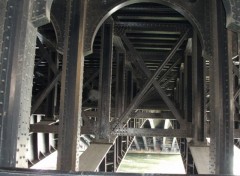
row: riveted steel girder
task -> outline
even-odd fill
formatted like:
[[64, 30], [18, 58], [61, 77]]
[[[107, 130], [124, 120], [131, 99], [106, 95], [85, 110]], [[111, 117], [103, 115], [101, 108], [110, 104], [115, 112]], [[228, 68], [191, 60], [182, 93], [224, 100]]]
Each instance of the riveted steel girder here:
[[122, 136], [147, 136], [151, 137], [155, 136], [162, 137], [176, 137], [191, 138], [192, 136], [191, 130], [184, 128], [186, 129], [153, 129], [147, 128], [149, 129], [143, 128], [125, 128], [121, 129], [115, 130], [114, 134]]
[[101, 45], [102, 45], [101, 52], [100, 66], [99, 81], [99, 90], [100, 94], [99, 95], [98, 106], [97, 127], [96, 139], [99, 140], [104, 140], [109, 138], [110, 127], [110, 123], [111, 101], [111, 95], [112, 73], [112, 62], [113, 58], [112, 54], [113, 50], [113, 24], [110, 19], [109, 22], [104, 23], [104, 24], [101, 29], [102, 34]]
[[118, 53], [117, 51], [117, 56], [116, 58], [117, 62], [116, 79], [117, 79], [116, 82], [116, 108], [117, 112], [115, 112], [115, 117], [118, 118], [124, 110], [125, 106], [125, 72], [125, 66], [126, 54], [124, 53]]
[[178, 33], [186, 31], [189, 28], [191, 28], [191, 26], [187, 24], [169, 24], [151, 23], [143, 22], [139, 23], [135, 22], [116, 22], [114, 26], [114, 31], [116, 35], [122, 35], [126, 33], [136, 32], [137, 31], [141, 32], [146, 31], [164, 32], [173, 32]]
[[[40, 19], [36, 17], [33, 8], [38, 10], [38, 15], [41, 15], [45, 19], [49, 20], [45, 13], [47, 9], [42, 7], [46, 5], [46, 1], [42, 1], [39, 5], [36, 1], [26, 1], [11, 0], [7, 1], [1, 1], [1, 6], [0, 39], [1, 39], [0, 58], [1, 63], [0, 72], [1, 81], [0, 85], [1, 93], [0, 100], [1, 104], [0, 111], [0, 131], [1, 135], [0, 150], [0, 167], [28, 167], [26, 155], [28, 150], [29, 132], [29, 121], [31, 105], [32, 86], [33, 78], [34, 58], [37, 33], [36, 27], [46, 23], [46, 21], [40, 23]], [[51, 6], [51, 1], [49, 1], [49, 6]]]
[[[159, 84], [155, 81], [155, 79], [162, 70], [166, 63], [168, 63], [171, 58], [172, 60], [172, 58], [176, 51], [188, 35], [188, 31], [186, 32], [185, 32], [176, 44], [165, 60], [162, 65], [160, 65], [156, 72], [151, 76], [151, 74], [144, 64], [142, 67], [139, 67], [142, 69], [149, 79], [146, 83], [144, 87], [137, 95], [133, 100], [125, 111], [120, 117], [119, 120], [119, 122], [115, 122], [115, 124], [113, 124], [113, 129], [115, 129], [119, 124], [123, 123], [130, 117], [128, 117], [131, 112], [145, 93], [146, 93], [149, 87], [150, 87], [152, 83], [156, 88], [158, 92], [161, 96], [162, 98], [169, 107], [170, 108], [172, 108], [172, 111], [179, 123], [182, 123], [183, 119], [181, 118], [179, 113], [176, 108], [174, 110], [174, 106], [172, 103], [161, 88]], [[129, 43], [125, 37], [124, 40], [125, 43]]]
[[200, 43], [196, 31], [194, 31], [193, 36], [193, 41], [192, 39], [193, 44], [192, 55], [192, 110], [192, 114], [194, 129], [194, 142], [196, 143], [200, 142], [204, 142], [204, 98], [204, 73], [203, 75], [204, 60], [201, 56], [202, 52]]
[[[208, 22], [209, 14], [208, 3], [207, 5], [208, 0], [204, 0], [192, 2], [188, 1], [176, 0], [141, 0], [137, 1], [133, 0], [115, 0], [95, 1], [93, 0], [89, 2], [87, 13], [87, 24], [85, 39], [85, 54], [91, 53], [92, 49], [93, 41], [95, 37], [98, 30], [104, 21], [106, 19], [112, 14], [118, 10], [126, 6], [136, 3], [146, 2], [162, 4], [171, 7], [176, 10], [187, 18], [199, 32], [200, 38], [203, 44], [204, 56], [211, 55], [212, 47], [210, 40], [210, 36], [208, 32], [210, 28], [210, 23]], [[201, 9], [201, 13], [199, 13], [199, 9]]]
[[85, 20], [86, 6], [87, 1], [77, 1], [71, 0], [67, 2], [67, 7], [65, 23], [65, 41], [62, 72], [61, 86], [60, 111], [58, 141], [58, 159], [57, 168], [61, 170], [70, 171], [77, 171], [79, 167], [80, 142], [81, 116], [82, 91], [83, 83], [83, 67], [84, 65], [83, 60], [84, 60], [83, 53], [83, 43]]
[[210, 135], [211, 139], [210, 152], [210, 172], [214, 174], [233, 174], [233, 119], [234, 108], [233, 103], [234, 102], [233, 95], [233, 89], [232, 66], [232, 53], [230, 52], [232, 49], [231, 43], [232, 38], [230, 33], [227, 33], [227, 30], [225, 26], [225, 11], [222, 2], [217, 0], [210, 1], [210, 5], [212, 16], [212, 21], [211, 19], [212, 27], [210, 33], [212, 36], [212, 45], [216, 47], [213, 48], [213, 56], [210, 60], [210, 95], [211, 131]]

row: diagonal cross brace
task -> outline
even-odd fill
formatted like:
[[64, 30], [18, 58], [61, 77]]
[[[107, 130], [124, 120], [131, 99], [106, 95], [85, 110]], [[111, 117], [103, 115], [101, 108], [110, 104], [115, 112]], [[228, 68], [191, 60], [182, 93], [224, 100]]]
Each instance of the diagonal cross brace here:
[[[163, 89], [163, 86], [161, 84], [163, 80], [172, 70], [176, 65], [180, 64], [181, 59], [177, 59], [177, 60], [164, 74], [159, 78], [158, 82], [161, 86]], [[151, 93], [154, 89], [155, 91], [155, 87], [153, 87], [147, 92], [148, 93], [143, 96], [145, 97], [150, 94], [150, 91]], [[139, 55], [136, 57], [139, 59], [141, 59], [141, 56]], [[141, 102], [144, 101], [144, 98], [143, 98]], [[164, 85], [166, 83], [165, 81]], [[134, 62], [133, 64], [135, 64]]]
[[88, 87], [91, 82], [98, 76], [99, 76], [99, 70], [97, 71], [92, 75], [91, 74], [90, 78], [88, 78], [86, 82], [84, 84], [83, 88]]
[[49, 66], [55, 75], [56, 73], [57, 75], [58, 69], [59, 68], [57, 68], [55, 63], [52, 61], [52, 57], [51, 56], [48, 52], [44, 47], [39, 38], [37, 38], [37, 42], [38, 42], [39, 49], [43, 58], [48, 62]]
[[60, 70], [55, 76], [51, 83], [48, 85], [38, 97], [34, 103], [32, 107], [31, 114], [34, 114], [35, 112], [39, 107], [44, 100], [49, 94], [55, 86], [57, 83], [61, 78], [62, 73]]
[[[175, 117], [179, 122], [181, 124], [183, 123], [183, 119], [180, 114], [179, 110], [176, 108], [174, 104], [166, 94], [159, 84], [168, 73], [169, 73], [170, 69], [157, 81], [155, 80], [153, 83], [154, 88], [155, 88], [163, 100], [172, 112]], [[146, 66], [142, 58], [134, 48], [130, 41], [129, 40], [126, 36], [123, 36], [122, 39], [127, 46], [133, 53], [138, 59], [136, 59], [140, 67], [147, 77], [149, 78], [151, 77], [151, 73], [147, 67]], [[188, 30], [180, 39], [172, 50], [167, 58], [160, 67], [162, 67], [163, 68], [174, 55], [177, 50], [188, 35]], [[166, 85], [165, 82], [164, 85]], [[172, 70], [172, 67], [171, 68]]]
[[[189, 30], [187, 30], [182, 36], [177, 43], [172, 49], [170, 53], [164, 61], [159, 67], [153, 75], [151, 77], [151, 73], [145, 65], [144, 62], [140, 59], [139, 63], [140, 62], [143, 62], [140, 65], [141, 68], [149, 79], [144, 86], [142, 90], [138, 93], [125, 111], [120, 117], [118, 121], [113, 124], [113, 130], [115, 130], [119, 125], [127, 120], [131, 112], [138, 104], [138, 103], [153, 83], [154, 86], [157, 90], [163, 100], [167, 105], [181, 125], [184, 122], [179, 112], [169, 98], [162, 89], [156, 80], [156, 77], [159, 75], [163, 68], [169, 61], [174, 55], [179, 47], [181, 46], [183, 42], [186, 38], [188, 36]], [[130, 42], [127, 38], [126, 36], [122, 36], [122, 39], [127, 46], [132, 46]], [[133, 49], [134, 53], [138, 55], [134, 48]]]
[[[160, 86], [157, 81], [154, 81], [153, 84], [154, 86], [157, 90], [160, 95], [167, 105], [174, 115], [177, 120], [178, 120], [180, 124], [183, 120], [178, 110], [174, 105], [167, 95], [165, 93]], [[143, 60], [136, 50], [134, 48], [131, 43], [126, 36], [123, 36], [122, 38], [124, 42], [127, 46], [134, 54], [138, 59], [137, 60], [138, 63], [140, 67], [149, 79], [151, 77], [151, 73], [146, 66]], [[187, 36], [188, 34], [188, 30], [180, 39], [177, 43], [177, 45], [173, 48], [171, 52], [167, 58], [161, 66], [162, 67], [164, 67], [172, 57], [175, 53], [176, 51], [182, 43]], [[162, 79], [163, 78], [160, 78], [160, 82]]]

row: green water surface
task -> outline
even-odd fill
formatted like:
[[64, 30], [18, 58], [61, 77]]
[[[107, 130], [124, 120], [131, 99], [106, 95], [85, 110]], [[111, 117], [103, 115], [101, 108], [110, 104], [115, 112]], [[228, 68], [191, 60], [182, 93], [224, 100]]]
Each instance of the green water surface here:
[[161, 173], [180, 174], [185, 174], [185, 172], [181, 157], [180, 155], [176, 154], [157, 154], [137, 153], [128, 153], [122, 162], [118, 170], [118, 172], [139, 173]]

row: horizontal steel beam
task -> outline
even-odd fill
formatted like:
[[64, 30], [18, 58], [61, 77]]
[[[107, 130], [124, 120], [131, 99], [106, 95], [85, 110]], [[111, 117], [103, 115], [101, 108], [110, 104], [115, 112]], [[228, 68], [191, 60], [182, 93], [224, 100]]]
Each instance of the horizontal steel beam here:
[[150, 119], [159, 119], [163, 120], [168, 119], [176, 119], [170, 111], [166, 112], [156, 113], [152, 113], [140, 112], [134, 113], [134, 115], [129, 116], [132, 118]]
[[[154, 119], [175, 119], [175, 118], [171, 112], [169, 111], [164, 111], [160, 113], [152, 113], [144, 112], [140, 112], [132, 113], [134, 114], [129, 117], [131, 118], [139, 118]], [[88, 117], [97, 117], [97, 111], [84, 111], [84, 115]], [[113, 110], [111, 113], [112, 114], [114, 114]]]
[[45, 121], [41, 121], [37, 123], [33, 124], [30, 124], [30, 132], [35, 133], [58, 133], [58, 125], [56, 121], [51, 121], [47, 120]]
[[[163, 129], [144, 129], [131, 128], [127, 129], [124, 129], [124, 131], [116, 131], [116, 134], [120, 134], [124, 136], [124, 135], [129, 136], [150, 136], [155, 135], [153, 136], [172, 137], [192, 137], [191, 130], [189, 130], [186, 134], [184, 133], [188, 130], [184, 130], [174, 129], [163, 131]], [[58, 125], [54, 125], [38, 124], [31, 124], [30, 127], [30, 132], [37, 133], [53, 133], [57, 134], [58, 132]], [[94, 134], [94, 130], [92, 129], [86, 128], [83, 126], [81, 130], [82, 134]], [[235, 129], [234, 132], [234, 138], [240, 138], [240, 129]], [[178, 133], [178, 131], [180, 136], [169, 136], [171, 134], [173, 134]], [[208, 137], [211, 135], [209, 134], [205, 135]], [[134, 118], [138, 117], [136, 116], [132, 117]], [[187, 134], [189, 135], [187, 136], [183, 136]], [[162, 136], [164, 135], [168, 135], [168, 136]], [[165, 113], [168, 114], [168, 112]]]
[[35, 124], [31, 124], [30, 127], [30, 132], [37, 133], [52, 133], [57, 134], [58, 132], [58, 125], [51, 125]]
[[182, 23], [176, 24], [168, 24], [158, 23], [140, 22], [116, 22], [114, 28], [115, 31], [119, 31], [118, 30], [127, 32], [142, 31], [160, 31], [175, 32], [179, 32], [186, 31], [186, 29], [190, 28], [190, 25], [186, 24], [180, 24]]
[[[150, 112], [154, 110], [157, 111], [170, 111], [166, 104], [163, 102], [159, 100], [160, 101], [153, 100], [149, 100], [148, 102], [141, 105], [138, 105], [140, 106], [136, 108], [132, 111], [139, 111], [148, 112], [148, 111]], [[90, 105], [89, 103], [89, 106], [86, 106], [82, 108], [88, 111], [83, 111], [86, 112], [91, 112], [87, 110], [88, 109], [95, 109], [97, 112], [97, 108], [96, 105]], [[115, 108], [111, 108], [111, 113], [114, 114], [115, 110]]]
[[185, 138], [189, 138], [193, 137], [192, 131], [188, 129], [160, 129], [142, 128], [124, 128], [122, 129], [116, 129], [114, 133], [115, 135], [126, 136], [147, 136], [151, 137], [155, 136], [162, 137], [172, 137]]

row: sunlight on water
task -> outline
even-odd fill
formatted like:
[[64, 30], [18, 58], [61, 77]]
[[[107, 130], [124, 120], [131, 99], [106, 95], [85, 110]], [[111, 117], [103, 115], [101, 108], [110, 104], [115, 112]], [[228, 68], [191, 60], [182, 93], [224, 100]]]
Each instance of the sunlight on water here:
[[234, 175], [240, 175], [240, 168], [239, 170], [240, 162], [240, 149], [235, 146], [234, 147], [234, 162], [233, 169]]
[[180, 174], [185, 174], [185, 171], [181, 157], [181, 155], [160, 154], [145, 154], [143, 153], [139, 154], [133, 153], [129, 153], [122, 162], [117, 172], [143, 173], [159, 173]]
[[36, 169], [49, 170], [56, 170], [57, 168], [56, 169], [57, 159], [57, 151], [54, 152], [50, 155], [39, 162], [30, 168], [32, 169]]
[[[129, 153], [122, 162], [118, 170], [118, 172], [144, 173], [159, 173], [180, 174], [185, 174], [185, 172], [181, 157], [180, 155], [158, 154], [145, 154]], [[33, 169], [54, 170], [56, 170], [57, 156], [57, 151], [56, 151], [32, 167], [30, 168]], [[233, 170], [235, 175], [240, 175], [240, 168], [239, 170], [240, 162], [240, 149], [235, 146], [234, 149], [234, 161]]]

